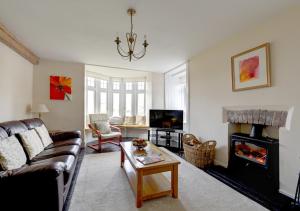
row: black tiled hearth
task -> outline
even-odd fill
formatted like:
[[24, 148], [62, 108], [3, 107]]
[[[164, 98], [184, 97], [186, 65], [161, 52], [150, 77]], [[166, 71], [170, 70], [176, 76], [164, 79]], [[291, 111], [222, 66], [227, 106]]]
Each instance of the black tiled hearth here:
[[271, 210], [278, 211], [285, 211], [292, 210], [290, 206], [292, 202], [292, 199], [280, 193], [269, 195], [265, 193], [264, 194], [254, 189], [253, 189], [239, 181], [233, 176], [231, 174], [229, 170], [223, 167], [219, 166], [214, 166], [206, 170], [207, 173], [239, 192], [255, 201], [265, 207]]

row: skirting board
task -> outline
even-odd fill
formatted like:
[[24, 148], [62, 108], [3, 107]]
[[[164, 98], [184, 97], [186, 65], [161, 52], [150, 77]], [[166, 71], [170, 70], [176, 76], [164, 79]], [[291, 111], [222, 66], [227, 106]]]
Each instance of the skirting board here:
[[291, 198], [292, 199], [294, 199], [294, 195], [285, 191], [286, 190], [279, 189], [279, 192], [284, 195]]

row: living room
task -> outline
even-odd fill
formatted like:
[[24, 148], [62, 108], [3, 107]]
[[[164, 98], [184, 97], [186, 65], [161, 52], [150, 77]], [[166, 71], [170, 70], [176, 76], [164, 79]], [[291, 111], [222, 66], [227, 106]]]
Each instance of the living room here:
[[[18, 210], [22, 207], [27, 210], [143, 210], [157, 209], [194, 210], [299, 210], [299, 183], [300, 159], [298, 137], [300, 122], [297, 75], [300, 43], [299, 36], [300, 4], [295, 0], [279, 1], [242, 1], [230, 0], [225, 3], [206, 1], [128, 1], [85, 1], [75, 2], [67, 0], [63, 2], [0, 0], [0, 95], [1, 99], [0, 114], [0, 185], [2, 210]], [[134, 185], [130, 184], [131, 177], [126, 170], [131, 159], [128, 144], [135, 144], [148, 139], [145, 149], [152, 148], [166, 159], [151, 165], [169, 164], [165, 180], [171, 189], [149, 197], [138, 194], [140, 186], [130, 189], [140, 181], [149, 182], [146, 164], [131, 162], [133, 169], [142, 169], [144, 176], [135, 178]], [[197, 168], [189, 156], [184, 140], [185, 135], [193, 135], [192, 145], [196, 141], [216, 141], [212, 163], [204, 168]], [[92, 114], [99, 115], [105, 114], [119, 135], [115, 141], [104, 140], [94, 127]], [[183, 113], [172, 114], [183, 121], [178, 128], [163, 120], [152, 121], [157, 112], [166, 113], [175, 110]], [[41, 140], [38, 153], [34, 153], [24, 140], [29, 138], [28, 131], [36, 131], [34, 137]], [[256, 188], [252, 183], [244, 183], [249, 177], [249, 168], [258, 164], [259, 170], [251, 176], [260, 187]], [[131, 55], [129, 36], [132, 30], [139, 37]], [[176, 137], [175, 144], [158, 144], [156, 134], [168, 141], [172, 135]], [[254, 64], [253, 73], [243, 75], [242, 61], [246, 61], [245, 69]], [[20, 145], [12, 156], [4, 149]], [[13, 156], [17, 157], [18, 168], [7, 161]], [[231, 168], [239, 167], [239, 173], [232, 175]], [[240, 134], [249, 134], [243, 141]], [[55, 185], [47, 181], [54, 179]], [[241, 157], [245, 158], [243, 162], [238, 161]], [[135, 12], [126, 12], [133, 8]], [[130, 61], [127, 57], [136, 57]], [[45, 132], [44, 124], [49, 133]], [[64, 92], [63, 96], [57, 92]]]

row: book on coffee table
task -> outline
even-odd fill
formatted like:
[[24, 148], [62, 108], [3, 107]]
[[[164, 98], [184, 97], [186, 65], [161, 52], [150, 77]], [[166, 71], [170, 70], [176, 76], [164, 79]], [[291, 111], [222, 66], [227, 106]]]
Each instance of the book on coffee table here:
[[153, 155], [150, 155], [142, 157], [138, 157], [137, 160], [143, 164], [146, 165], [155, 163], [159, 162], [164, 161], [163, 157], [162, 159], [160, 155], [156, 154], [151, 154]]

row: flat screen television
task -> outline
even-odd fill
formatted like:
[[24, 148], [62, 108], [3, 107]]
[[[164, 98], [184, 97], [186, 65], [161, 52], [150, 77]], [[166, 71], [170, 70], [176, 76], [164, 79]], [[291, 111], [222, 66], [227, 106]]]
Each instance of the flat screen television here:
[[183, 130], [183, 110], [160, 110], [150, 109], [150, 115], [149, 113], [150, 119], [150, 127], [155, 128], [164, 129]]

